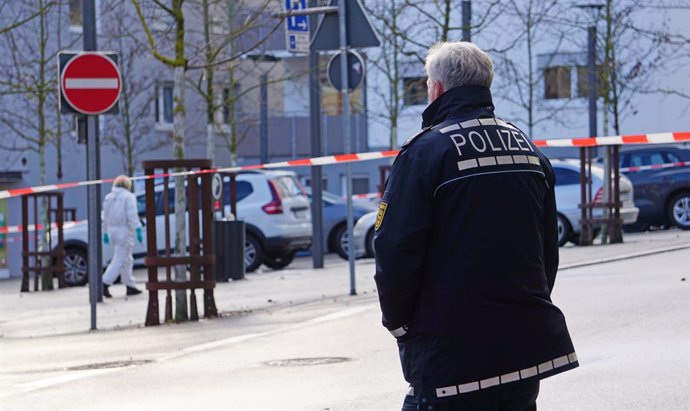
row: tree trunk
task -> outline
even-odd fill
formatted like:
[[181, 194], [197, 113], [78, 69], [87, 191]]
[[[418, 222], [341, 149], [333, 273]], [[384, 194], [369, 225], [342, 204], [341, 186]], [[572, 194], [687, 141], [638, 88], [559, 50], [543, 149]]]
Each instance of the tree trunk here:
[[[173, 134], [174, 146], [174, 159], [184, 159], [185, 155], [185, 129], [186, 125], [185, 100], [185, 67], [179, 66], [174, 68], [174, 76], [175, 80], [174, 87], [174, 126]], [[184, 181], [185, 177], [175, 177], [175, 252], [177, 256], [185, 255], [187, 247], [186, 240], [186, 191]], [[175, 319], [176, 322], [188, 321], [188, 312], [187, 295], [186, 290], [176, 290]], [[175, 280], [179, 282], [187, 281], [187, 270], [185, 265], [175, 266]]]
[[[47, 184], [46, 157], [47, 131], [46, 124], [46, 115], [45, 111], [46, 107], [46, 54], [47, 40], [46, 29], [47, 27], [45, 5], [43, 0], [39, 2], [40, 11], [39, 64], [39, 81], [37, 85], [37, 110], [38, 132], [39, 176], [41, 186]], [[41, 237], [41, 247], [43, 251], [50, 251], [49, 246], [48, 237], [50, 233], [49, 221], [50, 203], [47, 198], [43, 198], [41, 202], [41, 210], [40, 215], [41, 223], [44, 228]], [[52, 272], [44, 272], [42, 275], [42, 290], [53, 290]], [[41, 258], [41, 266], [46, 267], [53, 264], [49, 257], [46, 256]], [[35, 230], [38, 236], [39, 231]]]
[[215, 71], [213, 65], [213, 60], [214, 50], [211, 45], [212, 43], [210, 25], [211, 27], [209, 4], [208, 0], [202, 0], [204, 24], [204, 35], [206, 47], [206, 62], [207, 66], [206, 71], [206, 93], [205, 97], [207, 105], [207, 131], [206, 154], [207, 159], [211, 160], [212, 164], [214, 163], [215, 139], [215, 114], [216, 110], [215, 101], [215, 88], [214, 79]]

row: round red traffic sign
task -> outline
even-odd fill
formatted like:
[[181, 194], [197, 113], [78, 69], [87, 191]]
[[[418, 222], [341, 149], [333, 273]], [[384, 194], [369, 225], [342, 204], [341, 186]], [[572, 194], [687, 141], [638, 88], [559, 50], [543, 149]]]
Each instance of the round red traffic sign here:
[[105, 55], [98, 53], [83, 53], [71, 59], [65, 66], [61, 75], [61, 88], [64, 98], [76, 111], [88, 115], [95, 115], [105, 113], [117, 103], [121, 88], [121, 78], [119, 70], [115, 62]]

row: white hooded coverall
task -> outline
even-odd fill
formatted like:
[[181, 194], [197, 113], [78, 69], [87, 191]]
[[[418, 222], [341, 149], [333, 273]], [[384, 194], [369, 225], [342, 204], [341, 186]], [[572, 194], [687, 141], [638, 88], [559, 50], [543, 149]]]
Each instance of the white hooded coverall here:
[[103, 206], [103, 231], [108, 233], [113, 249], [113, 257], [104, 274], [103, 281], [104, 285], [111, 285], [120, 274], [124, 285], [135, 288], [136, 284], [133, 275], [133, 262], [132, 251], [134, 246], [136, 229], [142, 227], [138, 216], [135, 196], [129, 191], [123, 188], [113, 186], [111, 192], [106, 195]]

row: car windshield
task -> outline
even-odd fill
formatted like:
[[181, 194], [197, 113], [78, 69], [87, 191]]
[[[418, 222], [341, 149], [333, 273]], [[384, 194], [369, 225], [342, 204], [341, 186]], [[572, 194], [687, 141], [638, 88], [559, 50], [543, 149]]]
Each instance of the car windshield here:
[[579, 184], [579, 174], [578, 172], [565, 167], [553, 166], [553, 170], [555, 175], [556, 186]]

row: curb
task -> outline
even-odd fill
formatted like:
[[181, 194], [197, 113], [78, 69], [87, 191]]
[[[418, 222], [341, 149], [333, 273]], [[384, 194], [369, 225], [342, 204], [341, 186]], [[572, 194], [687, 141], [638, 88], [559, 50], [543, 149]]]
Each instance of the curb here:
[[571, 264], [559, 267], [557, 271], [560, 271], [578, 268], [608, 263], [634, 258], [642, 257], [676, 251], [687, 249], [690, 249], [690, 244], [684, 244], [682, 245], [670, 246], [653, 250], [649, 250], [636, 253], [625, 254], [611, 257]]

